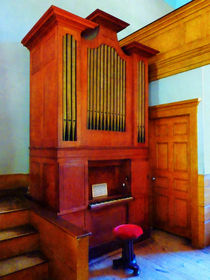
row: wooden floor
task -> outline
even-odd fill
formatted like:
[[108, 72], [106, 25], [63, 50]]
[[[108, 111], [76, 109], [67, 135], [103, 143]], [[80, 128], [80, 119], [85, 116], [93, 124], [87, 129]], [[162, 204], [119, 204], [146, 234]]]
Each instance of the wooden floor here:
[[124, 279], [159, 280], [210, 280], [210, 246], [201, 250], [197, 250], [192, 248], [188, 240], [160, 231], [154, 230], [151, 238], [141, 243], [135, 244], [135, 252], [137, 259], [137, 263], [140, 265], [141, 273], [139, 277], [133, 277], [130, 271], [116, 270], [118, 271], [112, 269], [112, 260], [120, 256], [120, 250], [116, 251], [110, 254], [90, 262], [89, 267], [90, 273], [88, 278], [92, 280], [107, 279], [111, 280]]

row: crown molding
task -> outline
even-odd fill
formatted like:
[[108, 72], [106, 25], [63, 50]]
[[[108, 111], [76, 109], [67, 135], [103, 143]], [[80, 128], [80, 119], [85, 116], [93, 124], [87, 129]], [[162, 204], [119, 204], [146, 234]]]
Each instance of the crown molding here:
[[73, 28], [82, 32], [83, 31], [87, 29], [92, 29], [97, 28], [98, 24], [92, 21], [83, 18], [66, 11], [62, 9], [52, 5], [44, 14], [32, 28], [22, 40], [21, 43], [26, 47], [30, 49], [31, 46], [33, 41], [37, 39], [37, 37], [42, 38], [43, 34], [47, 33], [50, 29], [58, 24], [65, 24], [65, 27], [69, 25]]
[[132, 42], [136, 41], [143, 44], [160, 51], [157, 55], [149, 59], [149, 79], [152, 81], [176, 74], [206, 65], [210, 63], [210, 30], [207, 23], [210, 22], [210, 7], [207, 0], [195, 0], [174, 11], [139, 30], [120, 41], [120, 46], [122, 47]]

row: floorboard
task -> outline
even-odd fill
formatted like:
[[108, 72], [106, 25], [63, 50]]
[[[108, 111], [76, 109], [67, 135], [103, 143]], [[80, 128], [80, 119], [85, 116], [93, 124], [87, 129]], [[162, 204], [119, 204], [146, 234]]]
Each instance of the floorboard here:
[[141, 243], [135, 244], [135, 252], [137, 259], [137, 263], [140, 265], [141, 273], [139, 277], [133, 277], [131, 271], [115, 270], [112, 269], [112, 260], [120, 256], [120, 250], [113, 252], [112, 253], [91, 261], [89, 265], [89, 280], [107, 280], [128, 279], [132, 280], [136, 279], [147, 280], [210, 280], [210, 246], [201, 250], [193, 249], [189, 241], [183, 238], [166, 233], [161, 231], [155, 230], [152, 234], [151, 238]]

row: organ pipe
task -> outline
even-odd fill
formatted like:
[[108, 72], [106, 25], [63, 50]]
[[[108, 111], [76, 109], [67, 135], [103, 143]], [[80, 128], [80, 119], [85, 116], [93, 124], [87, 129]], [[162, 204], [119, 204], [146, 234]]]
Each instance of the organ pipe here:
[[126, 63], [117, 53], [115, 49], [106, 45], [101, 45], [100, 47], [93, 49], [88, 49], [88, 114], [87, 118], [88, 120], [87, 125], [88, 129], [98, 130], [121, 131], [125, 131], [125, 117], [126, 79]]
[[76, 121], [77, 123], [76, 114], [76, 42], [72, 35], [66, 34], [63, 38], [63, 141], [76, 141], [77, 136], [76, 133]]

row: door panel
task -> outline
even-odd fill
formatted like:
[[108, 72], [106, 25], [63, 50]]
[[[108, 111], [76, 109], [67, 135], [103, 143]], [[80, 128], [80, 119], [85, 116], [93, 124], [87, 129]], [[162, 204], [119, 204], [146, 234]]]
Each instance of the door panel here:
[[155, 218], [154, 220], [156, 224], [157, 224], [161, 227], [165, 228], [168, 225], [169, 221], [169, 196], [164, 194], [158, 193], [158, 191], [154, 197], [154, 212], [156, 213]]
[[188, 224], [188, 210], [187, 212], [188, 206], [188, 201], [184, 199], [176, 198], [174, 200], [174, 208], [176, 215], [174, 217], [174, 226], [177, 227], [186, 228]]
[[191, 232], [190, 215], [190, 136], [189, 138], [190, 129], [189, 116], [187, 115], [181, 116], [154, 119], [151, 121], [150, 142], [150, 154], [152, 174], [153, 179], [152, 183], [153, 203], [153, 218], [154, 226], [183, 236], [190, 237]]
[[168, 170], [168, 143], [157, 143], [156, 146], [156, 165], [158, 169]]
[[174, 143], [173, 148], [174, 156], [173, 154], [174, 166], [174, 171], [187, 171], [188, 167], [188, 156], [187, 149], [188, 149], [187, 145], [188, 143], [186, 142], [184, 143]]

